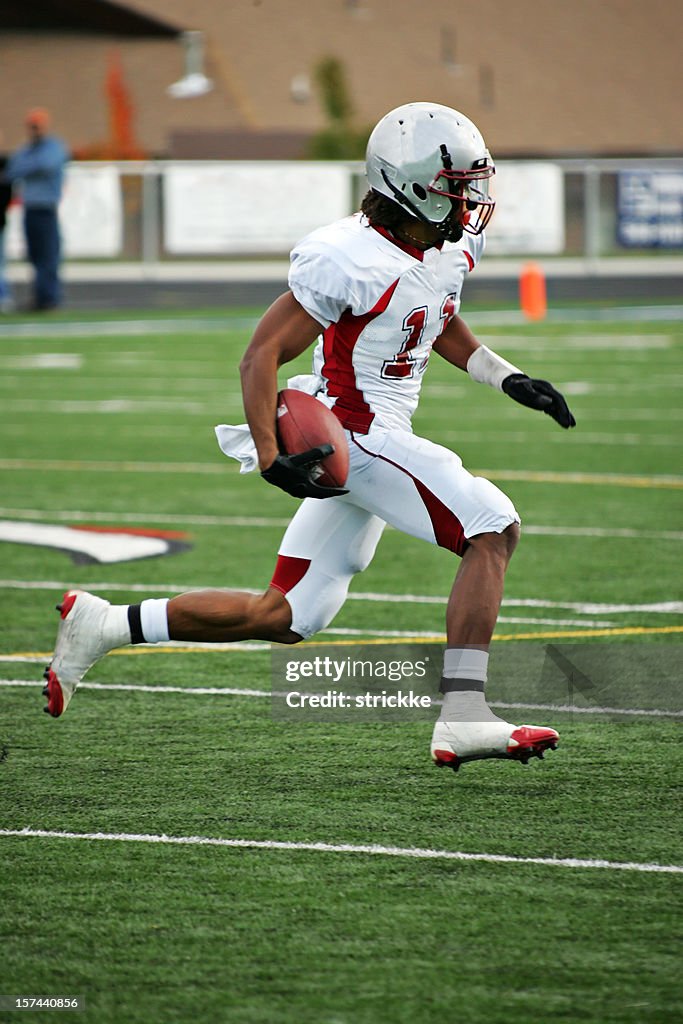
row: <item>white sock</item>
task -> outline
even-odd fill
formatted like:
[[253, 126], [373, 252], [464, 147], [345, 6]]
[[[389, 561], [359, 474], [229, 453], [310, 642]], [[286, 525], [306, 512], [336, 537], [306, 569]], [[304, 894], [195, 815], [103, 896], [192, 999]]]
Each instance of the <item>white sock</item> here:
[[111, 638], [113, 647], [125, 646], [131, 644], [131, 632], [128, 617], [128, 606], [124, 605], [111, 605], [108, 611], [107, 626], [107, 633], [111, 628]]
[[469, 646], [460, 648], [448, 648], [444, 655], [444, 665], [441, 687], [443, 695], [443, 707], [438, 721], [465, 722], [497, 722], [502, 721], [491, 710], [485, 700], [484, 692], [487, 676], [489, 653]]
[[142, 631], [145, 641], [149, 643], [168, 642], [170, 638], [169, 634], [167, 612], [168, 598], [148, 599], [142, 601], [140, 607], [140, 619]]

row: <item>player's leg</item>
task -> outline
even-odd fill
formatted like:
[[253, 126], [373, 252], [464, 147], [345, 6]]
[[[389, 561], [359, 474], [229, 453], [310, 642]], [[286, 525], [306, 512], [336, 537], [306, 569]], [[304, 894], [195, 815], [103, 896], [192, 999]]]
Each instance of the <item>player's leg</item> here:
[[[168, 601], [164, 619], [162, 602], [146, 601], [140, 607], [141, 639], [154, 642], [166, 639], [229, 642], [248, 639], [259, 639], [282, 643], [295, 643], [314, 634], [330, 623], [343, 604], [353, 575], [367, 567], [373, 555], [385, 524], [375, 516], [343, 499], [307, 500], [302, 503], [287, 530], [280, 547], [275, 571], [268, 590], [263, 594], [209, 590], [184, 594]], [[155, 604], [159, 606], [158, 634], [154, 631], [150, 622]], [[129, 620], [138, 612], [128, 609]]]
[[494, 630], [503, 594], [504, 576], [520, 536], [519, 522], [512, 522], [500, 532], [487, 532], [468, 538], [448, 602], [446, 614], [447, 640], [449, 644], [488, 646]]
[[162, 643], [171, 640], [195, 640], [209, 642], [231, 642], [247, 639], [262, 639], [285, 643], [297, 642], [300, 638], [290, 631], [291, 611], [283, 595], [270, 589], [263, 594], [215, 590], [191, 592], [172, 599], [148, 599], [137, 605], [114, 605], [92, 594], [77, 590], [66, 591], [59, 606], [60, 620], [53, 659], [44, 671], [46, 683], [43, 693], [49, 699], [45, 711], [58, 718], [65, 710], [77, 686], [92, 665], [113, 649], [137, 643]]
[[162, 643], [171, 640], [192, 640], [208, 642], [232, 642], [254, 638], [281, 643], [295, 643], [326, 625], [343, 604], [353, 574], [366, 566], [372, 557], [384, 524], [368, 513], [334, 498], [324, 502], [309, 500], [301, 505], [285, 536], [272, 584], [264, 593], [212, 590], [189, 592], [170, 599], [148, 599], [137, 605], [114, 605], [91, 594], [75, 590], [67, 592], [58, 608], [61, 616], [54, 657], [45, 670], [47, 711], [56, 718], [64, 712], [77, 686], [90, 667], [112, 649], [134, 643]]
[[278, 591], [270, 588], [262, 594], [239, 591], [207, 590], [179, 595], [168, 602], [167, 611], [168, 639], [224, 643], [251, 639], [266, 640], [279, 643], [297, 643], [301, 638], [290, 629], [291, 611], [286, 601]]
[[344, 603], [352, 577], [367, 567], [372, 559], [385, 525], [384, 521], [345, 498], [321, 500], [305, 499], [287, 530], [280, 547], [271, 586], [282, 595], [291, 610], [291, 628], [299, 637], [308, 638], [330, 624]]
[[343, 604], [353, 575], [366, 568], [373, 556], [385, 523], [374, 516], [343, 499], [307, 500], [302, 503], [287, 530], [280, 547], [275, 571], [269, 588], [264, 594], [206, 591], [182, 595], [168, 602], [169, 633], [173, 639], [227, 641], [246, 639], [263, 639], [281, 643], [293, 643], [312, 635], [330, 623]]
[[526, 762], [532, 756], [542, 757], [544, 749], [555, 748], [559, 737], [554, 729], [529, 726], [516, 727], [496, 716], [486, 702], [484, 691], [488, 672], [489, 646], [502, 597], [504, 576], [519, 536], [519, 527], [515, 522], [500, 533], [484, 533], [470, 538], [452, 589], [447, 609], [447, 644], [441, 688], [444, 696], [442, 711], [432, 736], [432, 757], [438, 765], [448, 764], [456, 770], [463, 761], [489, 757], [506, 756]]
[[486, 703], [484, 693], [488, 664], [488, 650], [502, 598], [505, 572], [519, 536], [519, 518], [510, 500], [490, 482], [467, 473], [457, 455], [442, 447], [408, 433], [372, 431], [366, 438], [353, 438], [351, 450], [356, 479], [365, 483], [354, 490], [354, 496], [399, 529], [453, 551], [463, 557], [447, 605], [447, 643], [442, 684], [445, 702], [431, 742], [434, 761], [457, 768], [463, 760], [509, 756], [523, 761], [557, 742], [555, 730], [524, 726], [520, 729], [496, 717]]

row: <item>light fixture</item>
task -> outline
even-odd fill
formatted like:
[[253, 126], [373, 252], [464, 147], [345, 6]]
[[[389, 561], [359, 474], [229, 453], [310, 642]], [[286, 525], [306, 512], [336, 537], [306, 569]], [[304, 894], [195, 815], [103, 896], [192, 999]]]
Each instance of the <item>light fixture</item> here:
[[204, 32], [194, 30], [182, 32], [181, 37], [185, 52], [185, 72], [182, 78], [166, 88], [167, 94], [176, 99], [185, 99], [198, 97], [204, 95], [213, 89], [213, 82], [204, 74]]

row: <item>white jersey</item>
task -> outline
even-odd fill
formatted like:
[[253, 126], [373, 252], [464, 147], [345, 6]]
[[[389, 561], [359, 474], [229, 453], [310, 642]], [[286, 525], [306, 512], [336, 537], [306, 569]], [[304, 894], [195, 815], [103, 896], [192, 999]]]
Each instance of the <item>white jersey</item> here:
[[418, 402], [422, 380], [433, 344], [459, 309], [463, 278], [479, 262], [484, 246], [484, 237], [465, 234], [459, 243], [449, 243], [423, 251], [398, 241], [382, 228], [371, 227], [363, 214], [356, 214], [310, 233], [292, 250], [289, 287], [302, 307], [325, 328], [314, 354], [313, 369], [323, 382], [319, 397], [332, 408], [345, 428], [365, 435], [372, 425], [411, 430], [410, 421]]

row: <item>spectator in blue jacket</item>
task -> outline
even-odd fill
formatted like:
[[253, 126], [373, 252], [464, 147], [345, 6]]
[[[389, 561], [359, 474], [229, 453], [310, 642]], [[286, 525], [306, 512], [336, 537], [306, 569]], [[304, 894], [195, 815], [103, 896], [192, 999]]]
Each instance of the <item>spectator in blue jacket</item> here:
[[69, 154], [62, 140], [48, 133], [51, 118], [44, 108], [33, 108], [27, 113], [26, 122], [29, 142], [11, 156], [6, 169], [6, 177], [12, 182], [19, 182], [24, 211], [24, 229], [28, 258], [34, 268], [34, 289], [32, 309], [42, 311], [54, 309], [62, 303], [62, 289], [59, 274], [61, 247], [58, 217], [58, 206], [62, 189], [64, 168], [69, 159]]
[[[6, 277], [5, 258], [5, 243], [6, 213], [12, 198], [12, 188], [5, 176], [5, 170], [7, 163], [7, 158], [4, 153], [0, 153], [0, 313], [10, 313], [14, 308], [10, 286]], [[3, 139], [2, 133], [0, 130], [0, 146], [2, 145]]]

